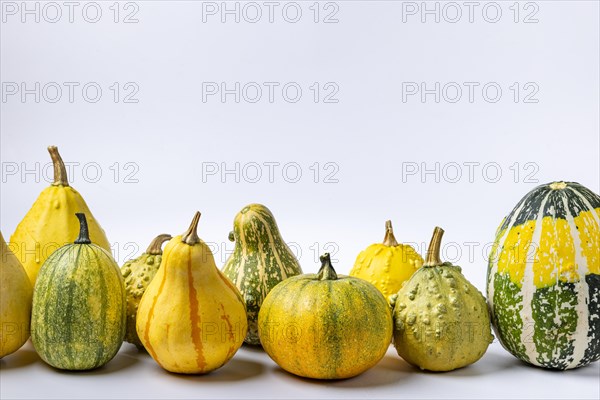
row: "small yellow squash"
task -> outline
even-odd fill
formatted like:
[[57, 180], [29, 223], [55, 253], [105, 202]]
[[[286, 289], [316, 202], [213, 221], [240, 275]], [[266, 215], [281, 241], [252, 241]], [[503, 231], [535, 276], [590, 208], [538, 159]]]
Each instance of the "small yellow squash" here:
[[387, 220], [385, 224], [386, 231], [383, 243], [378, 243], [370, 245], [358, 255], [350, 275], [356, 277], [367, 280], [379, 289], [386, 298], [397, 293], [404, 283], [423, 265], [423, 258], [415, 251], [413, 247], [407, 244], [399, 244], [394, 236], [391, 221]]

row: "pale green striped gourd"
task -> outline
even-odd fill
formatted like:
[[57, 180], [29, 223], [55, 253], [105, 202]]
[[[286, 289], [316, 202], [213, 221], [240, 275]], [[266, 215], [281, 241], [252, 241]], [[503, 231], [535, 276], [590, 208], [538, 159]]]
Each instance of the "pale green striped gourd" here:
[[235, 240], [235, 249], [223, 267], [223, 272], [236, 286], [240, 291], [246, 303], [248, 320], [248, 333], [244, 342], [254, 345], [260, 345], [257, 325], [258, 313], [265, 298], [271, 289], [282, 281], [292, 276], [302, 274], [302, 270], [296, 258], [281, 236], [273, 214], [266, 206], [259, 204], [250, 204], [242, 209], [236, 216], [234, 220], [234, 229], [229, 238]]
[[124, 339], [126, 323], [126, 299], [123, 279], [118, 266], [110, 253], [90, 241], [85, 214], [77, 213], [80, 223], [80, 234], [75, 242], [61, 247], [49, 256], [40, 269], [34, 289], [32, 313], [31, 334], [33, 345], [42, 359], [55, 368], [69, 370], [90, 370], [104, 365], [116, 355]]

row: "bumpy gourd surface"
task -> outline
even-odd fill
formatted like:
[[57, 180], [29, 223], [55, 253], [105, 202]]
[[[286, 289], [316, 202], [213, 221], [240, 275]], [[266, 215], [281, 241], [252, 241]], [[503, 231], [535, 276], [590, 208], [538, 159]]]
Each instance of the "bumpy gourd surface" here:
[[290, 278], [275, 287], [266, 298], [259, 314], [259, 333], [263, 347], [270, 357], [282, 368], [294, 374], [305, 377], [323, 379], [338, 379], [351, 377], [360, 374], [375, 365], [384, 355], [390, 343], [392, 332], [392, 323], [389, 305], [381, 293], [372, 285], [360, 279], [340, 275], [338, 280], [319, 281], [314, 273]]
[[600, 359], [600, 197], [581, 185], [570, 181], [536, 187], [523, 198], [502, 222], [497, 232], [488, 267], [488, 279], [487, 292], [493, 322], [502, 345], [510, 352], [523, 361], [539, 366], [556, 369], [568, 369], [583, 366]]
[[0, 244], [1, 248], [0, 255], [0, 318], [0, 358], [12, 353], [19, 349], [29, 338], [29, 333], [31, 313], [32, 295], [33, 289], [28, 277], [24, 269], [18, 260], [10, 250], [5, 242], [1, 232], [0, 233]]
[[258, 204], [252, 204], [241, 210], [235, 217], [234, 224], [235, 247], [234, 251], [223, 267], [223, 272], [236, 286], [240, 291], [246, 304], [248, 319], [248, 334], [245, 341], [250, 344], [256, 345], [260, 344], [257, 326], [258, 313], [264, 299], [272, 288], [285, 279], [302, 273], [301, 267], [293, 254], [282, 238], [273, 215], [266, 207]]
[[144, 347], [137, 334], [136, 327], [136, 318], [139, 303], [146, 289], [160, 267], [162, 255], [153, 255], [145, 253], [138, 258], [126, 262], [121, 269], [124, 278], [127, 300], [127, 324], [125, 340], [130, 343], [135, 344], [139, 349]]
[[37, 352], [45, 362], [57, 368], [71, 370], [83, 370], [92, 369], [104, 365], [114, 357], [121, 346], [125, 333], [125, 319], [126, 303], [123, 279], [117, 265], [108, 252], [93, 244], [74, 244], [64, 246], [52, 254], [46, 261], [40, 270], [34, 290], [31, 332], [32, 340]]
[[420, 368], [435, 371], [447, 371], [466, 366], [482, 357], [493, 338], [491, 334], [490, 321], [485, 300], [481, 293], [463, 277], [459, 267], [446, 263], [436, 267], [424, 267], [417, 271], [398, 293], [394, 310], [394, 344], [399, 355], [408, 362]]
[[237, 289], [216, 267], [212, 253], [203, 241], [192, 246], [182, 242], [181, 236], [176, 236], [164, 248], [162, 265], [146, 290], [139, 305], [137, 317], [137, 332], [144, 346], [156, 362], [165, 369], [172, 372], [193, 374], [206, 373], [223, 366], [236, 352], [242, 344], [247, 331], [246, 313], [243, 300]]
[[68, 243], [72, 243], [79, 233], [79, 222], [72, 216], [76, 213], [84, 213], [87, 218], [90, 238], [93, 243], [108, 251], [112, 250], [103, 230], [93, 216], [82, 196], [72, 186], [58, 186], [51, 186], [43, 190], [21, 222], [20, 222], [10, 240], [15, 247], [15, 254], [25, 269], [33, 285], [36, 280], [39, 269], [50, 255], [60, 247]]
[[418, 268], [422, 267], [423, 261], [421, 256], [409, 245], [398, 244], [397, 246], [389, 246], [382, 244], [372, 244], [364, 250], [358, 255], [350, 275], [367, 280], [378, 288], [386, 298], [398, 292], [404, 282], [408, 280]]

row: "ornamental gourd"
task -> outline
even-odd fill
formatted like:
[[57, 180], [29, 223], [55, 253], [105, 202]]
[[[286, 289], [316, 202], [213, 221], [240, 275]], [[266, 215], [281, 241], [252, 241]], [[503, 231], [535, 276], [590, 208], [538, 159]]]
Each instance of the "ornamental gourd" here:
[[361, 279], [342, 275], [337, 275], [331, 264], [329, 254], [324, 254], [321, 258], [322, 266], [317, 274], [308, 274], [292, 277], [275, 286], [265, 299], [259, 313], [258, 325], [260, 338], [263, 348], [280, 367], [289, 372], [304, 377], [322, 379], [341, 379], [355, 376], [374, 366], [385, 354], [390, 344], [392, 333], [391, 311], [387, 301], [375, 286]]
[[141, 350], [144, 348], [137, 334], [136, 327], [136, 318], [139, 303], [147, 287], [154, 277], [159, 268], [162, 258], [162, 244], [172, 238], [169, 234], [162, 234], [154, 238], [144, 253], [135, 259], [127, 261], [122, 267], [121, 271], [124, 277], [127, 300], [127, 324], [125, 341], [133, 344]]
[[247, 320], [243, 299], [235, 286], [217, 269], [211, 249], [197, 236], [197, 229], [200, 213], [197, 211], [188, 230], [182, 235], [174, 237], [165, 247], [161, 266], [146, 290], [140, 302], [137, 315], [137, 333], [144, 346], [155, 361], [163, 368], [171, 372], [190, 374], [205, 374], [220, 367], [230, 360], [242, 344], [247, 332]]
[[109, 252], [91, 242], [85, 215], [77, 212], [80, 224], [80, 233], [74, 243], [63, 246], [51, 254], [40, 269], [34, 289], [31, 328], [31, 335], [33, 344], [40, 357], [47, 363], [56, 368], [68, 370], [88, 370], [103, 366], [115, 356], [121, 346], [125, 334], [126, 302], [124, 284], [119, 268]]
[[436, 226], [428, 251], [425, 263], [400, 290], [395, 298], [394, 313], [394, 345], [398, 353], [405, 361], [424, 370], [437, 371], [448, 371], [463, 367], [475, 362], [483, 356], [492, 340], [489, 315], [485, 298], [463, 275], [460, 267], [447, 262], [442, 263], [439, 256], [442, 235], [444, 231]]
[[265, 298], [271, 289], [282, 281], [290, 277], [302, 274], [302, 270], [296, 258], [282, 238], [273, 214], [266, 206], [258, 204], [250, 204], [242, 209], [236, 216], [234, 222], [234, 229], [229, 238], [235, 241], [235, 249], [223, 267], [223, 272], [236, 286], [241, 292], [246, 304], [248, 319], [248, 334], [245, 340], [248, 344], [259, 345], [260, 341], [258, 336], [257, 323], [258, 313]]
[[7, 245], [0, 231], [0, 336], [0, 359], [18, 350], [29, 339], [32, 296], [32, 285], [23, 267]]
[[33, 286], [40, 268], [53, 251], [73, 240], [79, 232], [79, 224], [73, 216], [76, 212], [86, 214], [90, 238], [93, 243], [110, 252], [111, 248], [104, 232], [92, 214], [82, 196], [74, 188], [69, 185], [65, 166], [56, 146], [49, 146], [48, 150], [52, 159], [54, 170], [54, 182], [47, 188], [43, 190], [23, 219], [18, 225], [10, 240], [15, 249], [15, 254], [22, 264], [26, 271]]
[[365, 250], [361, 251], [357, 257], [353, 268], [349, 275], [367, 280], [378, 288], [386, 298], [398, 292], [404, 282], [408, 280], [416, 270], [422, 266], [423, 260], [421, 256], [409, 245], [398, 243], [394, 235], [391, 222], [388, 220], [385, 224], [386, 231], [383, 243], [378, 243], [368, 246]]
[[537, 186], [525, 196], [503, 220], [498, 229], [488, 264], [487, 293], [493, 323], [500, 342], [514, 356], [527, 363], [546, 368], [564, 370], [583, 366], [600, 359], [600, 196], [576, 182], [556, 182]]

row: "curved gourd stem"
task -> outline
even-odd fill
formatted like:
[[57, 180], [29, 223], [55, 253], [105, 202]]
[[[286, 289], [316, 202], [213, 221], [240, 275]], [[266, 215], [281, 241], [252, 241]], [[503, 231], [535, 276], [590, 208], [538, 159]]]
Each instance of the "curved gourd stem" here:
[[441, 240], [444, 233], [443, 229], [439, 227], [435, 227], [431, 241], [429, 245], [427, 253], [425, 263], [422, 265], [426, 267], [438, 266], [442, 264], [440, 257]]
[[60, 155], [56, 146], [49, 146], [48, 149], [53, 163], [54, 171], [54, 180], [52, 184], [54, 186], [69, 186], [66, 170], [64, 163]]
[[166, 241], [172, 239], [172, 236], [168, 234], [160, 234], [152, 240], [146, 251], [147, 254], [154, 255], [162, 255], [162, 244]]
[[189, 227], [186, 231], [182, 236], [181, 240], [185, 243], [192, 246], [200, 242], [200, 239], [197, 234], [197, 229], [199, 221], [201, 214], [197, 211], [194, 216], [192, 221]]
[[385, 236], [383, 242], [384, 245], [392, 247], [393, 246], [398, 246], [399, 243], [397, 241], [394, 235], [391, 220], [387, 220], [385, 223], [385, 230], [386, 228]]
[[89, 237], [89, 232], [88, 227], [87, 220], [84, 213], [77, 213], [75, 214], [79, 220], [80, 224], [80, 230], [78, 238], [76, 239], [74, 243], [77, 244], [91, 244], [91, 241]]
[[326, 253], [319, 258], [322, 264], [317, 276], [318, 280], [337, 280], [338, 278], [337, 274], [334, 269], [331, 263], [330, 254]]

